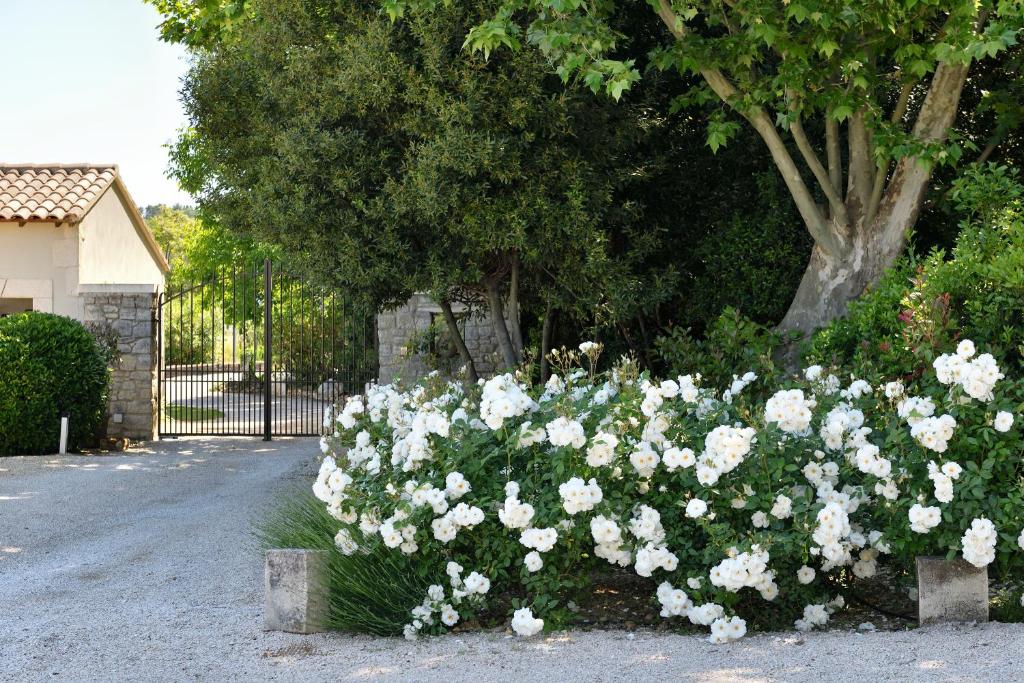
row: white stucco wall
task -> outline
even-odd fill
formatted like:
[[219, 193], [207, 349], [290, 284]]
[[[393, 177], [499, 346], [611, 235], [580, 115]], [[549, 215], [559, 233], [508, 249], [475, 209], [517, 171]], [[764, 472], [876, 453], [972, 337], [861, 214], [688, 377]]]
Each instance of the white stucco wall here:
[[80, 269], [80, 284], [87, 285], [128, 284], [132, 285], [143, 284], [159, 286], [163, 283], [163, 275], [159, 267], [132, 223], [125, 200], [118, 192], [116, 186], [107, 190], [81, 222], [78, 229], [80, 245], [79, 259]]
[[0, 298], [33, 298], [33, 309], [65, 315], [78, 319], [83, 317], [84, 309], [78, 290], [79, 271], [78, 228], [66, 226], [57, 227], [52, 223], [29, 223], [21, 227], [16, 223], [0, 222]]

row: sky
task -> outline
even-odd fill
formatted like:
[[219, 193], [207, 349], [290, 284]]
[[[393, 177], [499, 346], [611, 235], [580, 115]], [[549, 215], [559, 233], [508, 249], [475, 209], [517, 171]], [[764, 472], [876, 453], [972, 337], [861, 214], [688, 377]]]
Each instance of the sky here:
[[4, 96], [0, 110], [0, 161], [7, 163], [116, 163], [130, 193], [138, 205], [192, 203], [191, 197], [165, 176], [168, 164], [166, 144], [173, 140], [186, 119], [177, 97], [181, 79], [189, 66], [184, 48], [160, 42], [157, 27], [161, 15], [141, 0], [0, 0], [0, 22], [4, 35], [3, 45], [7, 66], [0, 75]]

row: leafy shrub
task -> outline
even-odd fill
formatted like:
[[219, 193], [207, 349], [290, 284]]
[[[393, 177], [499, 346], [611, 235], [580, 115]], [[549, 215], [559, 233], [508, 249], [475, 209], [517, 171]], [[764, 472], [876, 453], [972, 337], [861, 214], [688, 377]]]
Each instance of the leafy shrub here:
[[406, 394], [386, 385], [349, 399], [334, 414], [334, 431], [320, 442], [326, 454], [312, 491], [341, 524], [334, 541], [348, 557], [387, 552], [414, 563], [433, 583], [410, 607], [406, 636], [439, 632], [500, 602], [509, 606], [513, 631], [526, 635], [568, 622], [567, 601], [587, 592], [593, 574], [612, 567], [639, 575], [666, 618], [678, 616], [711, 628], [713, 643], [742, 637], [749, 620], [792, 619], [801, 631], [823, 624], [843, 605], [842, 590], [877, 573], [881, 563], [907, 573], [916, 554], [960, 554], [978, 566], [989, 566], [997, 578], [1019, 582], [1024, 566], [1024, 496], [1021, 431], [1012, 414], [1024, 405], [1024, 384], [1003, 378], [993, 358], [962, 341], [954, 354], [940, 356], [913, 396], [898, 382], [876, 385], [816, 366], [759, 392], [734, 383], [724, 392], [689, 375], [654, 383], [625, 360], [606, 374], [596, 374], [598, 344], [558, 354], [559, 373], [543, 387], [529, 387], [520, 376], [504, 375], [467, 388], [432, 377]]
[[[732, 188], [734, 192], [750, 192], [751, 203], [712, 220], [712, 225], [703, 239], [693, 241], [693, 250], [684, 257], [694, 272], [691, 285], [682, 289], [678, 313], [690, 325], [699, 328], [709, 324], [727, 307], [737, 308], [759, 323], [774, 324], [784, 316], [809, 259], [812, 241], [793, 207], [792, 202], [777, 173], [757, 173], [751, 181], [744, 182], [745, 188]], [[726, 205], [736, 198], [734, 193]]]
[[69, 415], [68, 449], [75, 450], [95, 439], [105, 420], [109, 376], [105, 353], [82, 324], [69, 318], [46, 313], [32, 312], [0, 318], [0, 455], [53, 453], [59, 449], [60, 419], [65, 412]]
[[1024, 189], [1016, 171], [1002, 166], [974, 167], [955, 183], [950, 195], [963, 217], [957, 242], [949, 255], [938, 249], [919, 262], [911, 254], [886, 273], [879, 285], [851, 304], [848, 314], [815, 334], [807, 358], [814, 361], [848, 363], [864, 371], [888, 375], [919, 376], [941, 349], [961, 338], [969, 338], [989, 349], [998, 360], [1017, 370], [1024, 367], [1024, 204]]
[[256, 536], [262, 548], [294, 548], [327, 551], [328, 609], [326, 626], [337, 630], [363, 632], [386, 636], [400, 635], [408, 618], [409, 606], [420, 600], [429, 582], [411, 559], [390, 553], [380, 548], [367, 554], [343, 555], [336, 547], [333, 539], [342, 526], [308, 490], [288, 492], [256, 529]]
[[772, 329], [748, 319], [732, 308], [726, 308], [708, 328], [702, 338], [695, 337], [689, 329], [673, 328], [655, 340], [655, 350], [666, 376], [700, 372], [704, 381], [711, 386], [728, 386], [736, 377], [737, 369], [754, 372], [761, 377], [772, 376], [777, 370], [773, 355], [783, 342], [783, 337]]

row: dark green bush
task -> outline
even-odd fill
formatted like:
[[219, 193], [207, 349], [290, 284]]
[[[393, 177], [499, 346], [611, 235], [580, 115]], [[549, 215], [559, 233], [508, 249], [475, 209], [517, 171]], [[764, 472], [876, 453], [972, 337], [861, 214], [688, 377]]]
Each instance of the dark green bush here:
[[750, 320], [732, 308], [726, 308], [722, 313], [706, 330], [702, 338], [695, 337], [687, 328], [674, 328], [655, 341], [655, 349], [666, 376], [702, 372], [702, 385], [720, 390], [728, 388], [737, 372], [741, 375], [750, 370], [763, 379], [774, 375], [778, 369], [773, 356], [784, 340], [780, 334], [765, 326]]
[[936, 356], [939, 349], [947, 349], [958, 339], [969, 339], [994, 354], [1003, 367], [1020, 369], [1024, 364], [1024, 190], [1016, 171], [1003, 166], [973, 167], [954, 183], [951, 197], [963, 218], [957, 242], [949, 254], [937, 249], [920, 261], [906, 256], [872, 289], [851, 305], [847, 316], [815, 333], [806, 360], [827, 363], [850, 363], [866, 372], [889, 376], [918, 374]]
[[109, 375], [105, 354], [93, 337], [81, 323], [66, 317], [45, 313], [31, 312], [0, 318], [0, 455], [55, 453], [59, 448], [60, 416], [66, 412], [69, 416], [68, 449], [74, 451], [94, 440], [105, 420]]

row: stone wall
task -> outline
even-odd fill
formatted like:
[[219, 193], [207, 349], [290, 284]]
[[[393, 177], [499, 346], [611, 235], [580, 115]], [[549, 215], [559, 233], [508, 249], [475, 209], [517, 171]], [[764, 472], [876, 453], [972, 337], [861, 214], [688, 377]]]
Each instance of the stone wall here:
[[86, 325], [103, 336], [109, 336], [116, 344], [120, 358], [113, 368], [111, 379], [107, 434], [112, 437], [150, 440], [156, 437], [157, 397], [157, 364], [158, 360], [156, 312], [156, 294], [149, 292], [127, 292], [103, 291], [83, 293]]
[[[432, 321], [437, 329], [445, 329], [440, 307], [425, 294], [415, 294], [404, 306], [379, 314], [376, 319], [378, 340], [379, 378], [380, 383], [390, 383], [399, 377], [405, 381], [412, 381], [427, 374], [437, 365], [440, 370], [449, 374], [462, 366], [461, 360], [451, 348], [430, 350], [430, 329]], [[500, 366], [500, 350], [488, 315], [479, 313], [467, 314], [466, 306], [453, 303], [453, 312], [459, 317], [464, 339], [479, 374], [483, 377], [492, 376]]]

